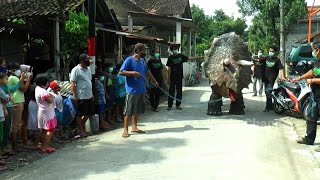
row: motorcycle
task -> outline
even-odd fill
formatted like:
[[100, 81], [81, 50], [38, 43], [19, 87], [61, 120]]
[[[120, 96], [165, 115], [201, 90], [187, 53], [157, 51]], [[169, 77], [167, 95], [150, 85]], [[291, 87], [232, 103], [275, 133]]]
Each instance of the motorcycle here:
[[[272, 97], [274, 101], [274, 112], [277, 114], [282, 114], [286, 111], [288, 111], [297, 113], [302, 116], [306, 119], [309, 117], [312, 104], [311, 102], [311, 98], [310, 93], [311, 93], [311, 89], [310, 85], [307, 84], [305, 80], [302, 80], [296, 83], [293, 83], [292, 80], [293, 76], [291, 79], [278, 82], [278, 88], [273, 90], [272, 93]], [[300, 66], [300, 72], [296, 72], [296, 75], [301, 75], [307, 72], [311, 69], [314, 62], [312, 62], [300, 61], [297, 66]]]

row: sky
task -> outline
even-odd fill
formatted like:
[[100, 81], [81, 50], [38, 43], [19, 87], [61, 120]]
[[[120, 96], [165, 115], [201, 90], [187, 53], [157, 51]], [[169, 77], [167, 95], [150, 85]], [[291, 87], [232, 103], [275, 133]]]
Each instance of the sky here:
[[[189, 0], [190, 2], [190, 4], [195, 4], [197, 5], [204, 10], [207, 15], [212, 15], [214, 11], [219, 9], [223, 9], [226, 14], [230, 16], [233, 16], [237, 18], [242, 16], [239, 12], [238, 13], [239, 9], [236, 4], [236, 0]], [[254, 17], [246, 17], [247, 23], [249, 26], [252, 24], [252, 18]], [[314, 0], [306, 0], [308, 5], [312, 5]], [[320, 5], [320, 0], [316, 0], [315, 3], [316, 1], [315, 5]]]
[[[213, 14], [215, 10], [222, 9], [223, 9], [226, 14], [230, 16], [234, 16], [236, 18], [243, 16], [238, 12], [239, 10], [238, 6], [236, 4], [236, 0], [189, 0], [190, 2], [190, 4], [195, 4], [199, 6], [200, 8], [204, 9], [206, 15], [211, 15]], [[247, 17], [247, 25], [250, 25], [252, 21], [252, 17]]]

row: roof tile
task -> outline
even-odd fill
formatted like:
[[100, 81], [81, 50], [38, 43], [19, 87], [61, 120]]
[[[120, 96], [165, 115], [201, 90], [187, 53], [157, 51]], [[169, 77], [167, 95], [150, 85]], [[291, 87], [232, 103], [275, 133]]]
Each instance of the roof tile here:
[[129, 0], [149, 13], [161, 15], [169, 15], [182, 14], [184, 13], [186, 8], [189, 3], [189, 0]]
[[[58, 14], [59, 12], [59, 0], [0, 0], [0, 19], [7, 19], [20, 17], [38, 15]], [[80, 5], [84, 0], [66, 0], [66, 10], [68, 11], [74, 9]]]

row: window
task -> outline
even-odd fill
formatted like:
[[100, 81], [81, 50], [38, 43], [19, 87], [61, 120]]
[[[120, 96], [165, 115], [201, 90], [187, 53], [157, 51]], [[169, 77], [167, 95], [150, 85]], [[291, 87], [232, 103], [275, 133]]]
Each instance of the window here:
[[312, 58], [312, 50], [311, 46], [302, 46], [300, 51], [299, 54], [300, 57], [308, 57]]

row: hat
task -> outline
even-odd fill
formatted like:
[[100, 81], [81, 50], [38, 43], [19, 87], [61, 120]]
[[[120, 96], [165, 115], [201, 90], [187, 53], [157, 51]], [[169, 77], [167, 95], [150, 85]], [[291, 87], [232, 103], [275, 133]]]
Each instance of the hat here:
[[84, 53], [80, 55], [79, 58], [79, 62], [87, 60], [91, 60], [92, 58], [85, 53]]
[[135, 52], [144, 50], [145, 48], [144, 44], [141, 43], [137, 43], [134, 48], [134, 50]]
[[60, 87], [56, 81], [54, 81], [50, 82], [50, 85], [49, 85], [51, 89], [59, 88]]

